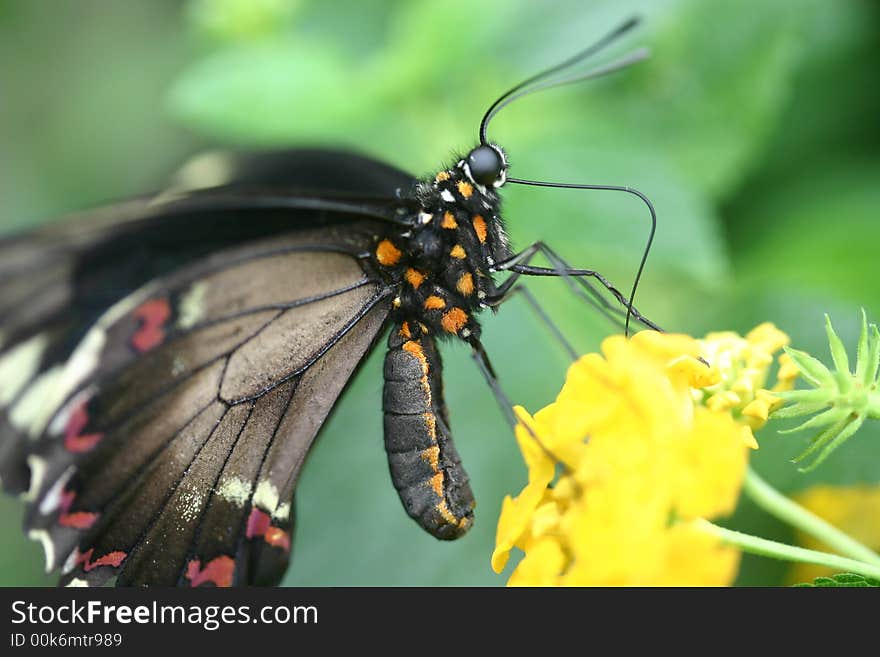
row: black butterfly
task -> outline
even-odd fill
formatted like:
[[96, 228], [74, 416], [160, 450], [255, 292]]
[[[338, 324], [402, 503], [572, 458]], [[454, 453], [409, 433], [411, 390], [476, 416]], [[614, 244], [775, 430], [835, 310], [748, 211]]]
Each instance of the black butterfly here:
[[[302, 150], [212, 159], [225, 171], [223, 185], [197, 190], [187, 179], [164, 194], [116, 205], [0, 243], [0, 474], [5, 489], [24, 495], [28, 536], [43, 542], [49, 570], [61, 568], [61, 583], [72, 585], [228, 585], [277, 583], [287, 567], [291, 543], [293, 493], [312, 441], [359, 364], [390, 326], [384, 374], [385, 441], [392, 478], [408, 514], [435, 537], [448, 540], [462, 535], [472, 523], [474, 499], [450, 435], [437, 339], [450, 336], [470, 343], [477, 362], [509, 411], [480, 341], [479, 311], [498, 306], [516, 290], [520, 275], [564, 276], [571, 286], [607, 314], [650, 325], [611, 284], [595, 272], [570, 268], [541, 242], [515, 254], [510, 250], [500, 215], [499, 188], [506, 183], [553, 185], [510, 178], [505, 153], [485, 137], [488, 123], [500, 108], [524, 94], [608, 72], [640, 58], [641, 52], [585, 75], [553, 79], [633, 26], [633, 20], [576, 57], [509, 90], [489, 109], [480, 127], [480, 144], [451, 166], [422, 181], [383, 163], [345, 152]], [[554, 267], [534, 267], [528, 261], [541, 252]], [[608, 302], [588, 280], [596, 280], [617, 299]], [[616, 189], [642, 195], [627, 188], [575, 185], [579, 188]], [[498, 284], [495, 274], [510, 273]]]

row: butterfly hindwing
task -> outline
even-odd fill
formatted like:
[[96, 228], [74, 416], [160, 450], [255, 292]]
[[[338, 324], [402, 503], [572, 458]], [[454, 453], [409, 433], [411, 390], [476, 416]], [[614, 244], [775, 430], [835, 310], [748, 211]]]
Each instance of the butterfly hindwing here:
[[[382, 330], [391, 303], [376, 275], [360, 256], [389, 224], [361, 217], [375, 217], [389, 202], [371, 200], [370, 211], [345, 213], [335, 200], [327, 205], [289, 210], [289, 229], [275, 237], [189, 256], [131, 291], [132, 279], [121, 275], [116, 288], [125, 293], [88, 324], [58, 331], [61, 342], [82, 331], [75, 348], [41, 371], [38, 365], [24, 391], [52, 372], [39, 412], [18, 413], [14, 442], [4, 435], [1, 447], [16, 458], [4, 459], [3, 471], [22, 471], [22, 459], [29, 465], [27, 528], [30, 536], [44, 543], [49, 568], [63, 568], [65, 583], [217, 585], [276, 582], [284, 572], [289, 555], [292, 526], [291, 502], [297, 476], [315, 435], [353, 371]], [[273, 212], [240, 212], [238, 222], [282, 221]], [[81, 312], [74, 302], [59, 304], [54, 317]], [[383, 172], [381, 186], [405, 179]], [[330, 154], [330, 166], [346, 156]], [[42, 335], [47, 323], [27, 339]], [[107, 252], [106, 244], [90, 254]]]

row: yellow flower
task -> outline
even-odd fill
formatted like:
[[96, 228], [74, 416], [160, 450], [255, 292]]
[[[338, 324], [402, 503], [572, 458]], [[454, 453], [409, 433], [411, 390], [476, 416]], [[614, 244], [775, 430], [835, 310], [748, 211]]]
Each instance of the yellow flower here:
[[[880, 550], [880, 485], [839, 486], [820, 485], [808, 489], [792, 497], [795, 501], [866, 546], [875, 550]], [[790, 584], [810, 582], [817, 577], [829, 576], [837, 572], [825, 567], [809, 564], [796, 564], [790, 570], [787, 577]], [[796, 536], [797, 542], [805, 548], [826, 552], [833, 551], [816, 539], [799, 531]]]
[[587, 354], [571, 366], [557, 400], [531, 417], [521, 408], [515, 409], [521, 422], [517, 429], [517, 440], [529, 470], [529, 483], [517, 497], [504, 499], [492, 561], [495, 572], [503, 570], [514, 546], [526, 553], [509, 578], [509, 585], [727, 585], [736, 577], [740, 553], [699, 528], [699, 521], [730, 513], [736, 505], [747, 463], [748, 447], [756, 447], [749, 423], [762, 419], [777, 400], [763, 389], [774, 352], [789, 340], [786, 336], [767, 323], [743, 338], [731, 333], [715, 334], [700, 342], [688, 336], [644, 331], [629, 339], [616, 335], [602, 342], [602, 354]]
[[[757, 448], [752, 431], [759, 429], [767, 422], [769, 413], [783, 403], [766, 389], [770, 368], [774, 361], [774, 355], [789, 344], [789, 337], [771, 323], [767, 322], [758, 326], [743, 337], [733, 332], [721, 332], [711, 333], [699, 341], [704, 359], [722, 373], [721, 380], [694, 394], [704, 396], [704, 403], [713, 410], [731, 412], [734, 418], [746, 425], [743, 435], [747, 443]], [[790, 390], [799, 372], [787, 354], [781, 354], [778, 360], [779, 366], [773, 391]]]

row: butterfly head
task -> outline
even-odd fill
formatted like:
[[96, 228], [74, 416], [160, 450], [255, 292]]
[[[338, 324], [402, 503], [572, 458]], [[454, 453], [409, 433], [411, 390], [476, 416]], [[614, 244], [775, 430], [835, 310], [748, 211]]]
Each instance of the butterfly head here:
[[506, 157], [502, 149], [494, 144], [484, 143], [471, 150], [469, 154], [459, 162], [458, 166], [462, 169], [466, 177], [475, 184], [485, 187], [499, 188], [506, 182], [508, 165]]

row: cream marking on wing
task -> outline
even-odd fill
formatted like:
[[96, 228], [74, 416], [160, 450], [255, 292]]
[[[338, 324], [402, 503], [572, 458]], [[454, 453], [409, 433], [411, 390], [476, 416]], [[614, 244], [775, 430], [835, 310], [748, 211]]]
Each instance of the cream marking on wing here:
[[[63, 377], [56, 387], [53, 396], [43, 401], [47, 410], [42, 421], [31, 426], [31, 435], [38, 436], [43, 433], [55, 410], [97, 369], [107, 338], [107, 329], [123, 317], [131, 312], [156, 292], [158, 284], [150, 284], [131, 294], [110, 307], [93, 326], [76, 348], [64, 368]], [[55, 436], [62, 431], [66, 422], [62, 423], [53, 421], [50, 428]]]
[[41, 359], [49, 344], [49, 340], [47, 334], [39, 334], [17, 345], [8, 352], [0, 356], [0, 408], [6, 407], [22, 390], [38, 371]]
[[454, 197], [453, 196], [449, 190], [442, 190], [440, 195], [443, 200], [449, 203], [454, 203], [455, 201]]
[[93, 396], [96, 390], [95, 386], [90, 386], [77, 394], [61, 407], [57, 410], [48, 427], [49, 435], [56, 436], [61, 434], [65, 431], [71, 412], [85, 401]]
[[27, 463], [30, 469], [30, 475], [29, 489], [21, 495], [21, 499], [26, 502], [30, 502], [35, 501], [40, 489], [41, 489], [48, 468], [47, 461], [41, 457], [32, 454], [27, 457]]
[[181, 493], [178, 504], [179, 516], [185, 523], [190, 523], [198, 517], [201, 511], [203, 504], [203, 496], [197, 490], [189, 488]]
[[251, 482], [242, 479], [236, 476], [231, 476], [223, 481], [216, 493], [223, 499], [234, 504], [239, 507], [245, 506], [251, 498], [252, 486]]
[[[71, 465], [64, 472], [55, 482], [47, 492], [41, 501], [38, 510], [43, 515], [48, 515], [58, 509], [61, 503], [61, 494], [75, 471], [75, 466]], [[39, 492], [39, 487], [33, 491], [34, 497]]]
[[290, 515], [291, 507], [290, 503], [283, 503], [278, 506], [276, 510], [272, 514], [272, 519], [279, 521], [284, 521], [288, 520]]
[[[79, 555], [80, 554], [78, 548], [74, 548], [69, 555], [62, 566], [61, 571], [62, 575], [67, 574], [75, 568], [77, 564], [76, 562]], [[69, 587], [71, 584], [68, 584]]]
[[9, 413], [9, 421], [17, 429], [28, 434], [31, 439], [37, 438], [42, 432], [42, 428], [48, 420], [55, 407], [51, 401], [54, 397], [63, 375], [64, 368], [59, 364], [40, 375], [27, 389], [22, 396], [11, 409]]
[[277, 488], [268, 480], [264, 479], [258, 483], [253, 499], [254, 506], [258, 506], [264, 510], [273, 510], [277, 508], [279, 501], [279, 496]]
[[204, 301], [208, 286], [202, 281], [191, 286], [181, 297], [178, 309], [179, 318], [177, 323], [180, 328], [185, 329], [191, 328], [203, 317], [204, 311]]
[[54, 562], [55, 554], [54, 544], [48, 532], [42, 529], [32, 529], [27, 533], [28, 538], [35, 541], [39, 541], [42, 545], [44, 550], [46, 561], [46, 573], [51, 573]]
[[222, 185], [230, 182], [237, 169], [235, 159], [226, 153], [214, 151], [201, 154], [191, 159], [179, 169], [174, 178], [174, 186], [175, 191], [200, 189]]
[[65, 587], [90, 587], [89, 583], [85, 580], [78, 578], [73, 578]]

